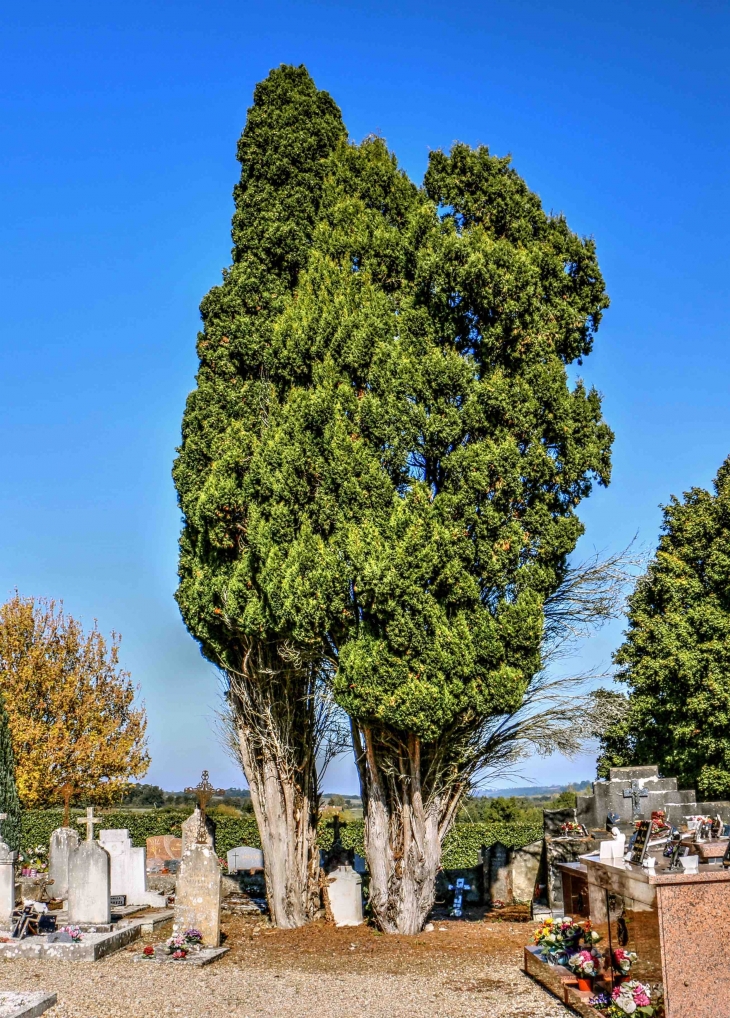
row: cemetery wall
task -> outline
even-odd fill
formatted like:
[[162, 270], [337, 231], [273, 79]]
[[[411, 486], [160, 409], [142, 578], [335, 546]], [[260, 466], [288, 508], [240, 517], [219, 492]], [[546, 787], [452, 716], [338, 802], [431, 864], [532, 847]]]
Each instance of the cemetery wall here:
[[[499, 841], [509, 848], [519, 848], [542, 838], [542, 825], [499, 822], [457, 823], [445, 840], [442, 865], [447, 870], [472, 868], [481, 865], [481, 850]], [[112, 810], [102, 812], [105, 828], [128, 828], [133, 844], [138, 847], [145, 847], [147, 837], [159, 835], [181, 836], [182, 824], [190, 815], [191, 809], [153, 809], [149, 810]], [[240, 817], [222, 816], [213, 811], [212, 815], [216, 822], [216, 849], [219, 856], [224, 858], [228, 850], [243, 845], [261, 848], [257, 826], [252, 815]], [[21, 828], [21, 849], [31, 852], [38, 845], [49, 846], [51, 832], [62, 824], [63, 813], [61, 809], [23, 811]], [[363, 855], [363, 820], [353, 820], [342, 826], [341, 837], [344, 847]], [[320, 847], [326, 850], [331, 846], [333, 832], [329, 826], [319, 832]], [[76, 817], [84, 816], [82, 811], [71, 810], [71, 826], [76, 828]]]

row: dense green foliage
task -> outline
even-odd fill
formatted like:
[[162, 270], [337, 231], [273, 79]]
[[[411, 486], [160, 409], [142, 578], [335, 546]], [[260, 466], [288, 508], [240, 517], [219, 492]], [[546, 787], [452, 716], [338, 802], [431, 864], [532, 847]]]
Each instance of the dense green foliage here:
[[674, 496], [664, 510], [662, 534], [655, 556], [629, 599], [627, 638], [614, 657], [619, 666], [618, 679], [628, 685], [629, 709], [625, 720], [608, 732], [603, 741], [599, 772], [604, 775], [611, 766], [658, 764], [662, 773], [678, 778], [680, 788], [695, 788], [708, 799], [730, 796], [730, 457], [722, 465], [714, 482], [714, 492], [695, 487], [679, 499]]
[[15, 764], [8, 718], [1, 696], [0, 698], [0, 813], [7, 813], [7, 819], [0, 822], [0, 837], [12, 850], [17, 850], [20, 842], [21, 808], [15, 781]]
[[[444, 865], [448, 868], [466, 868], [479, 865], [480, 849], [499, 841], [509, 846], [519, 847], [542, 838], [542, 818], [539, 823], [515, 822], [464, 823], [455, 825], [444, 846]], [[162, 809], [136, 812], [112, 811], [104, 813], [104, 828], [125, 828], [129, 830], [134, 844], [143, 848], [148, 837], [159, 835], [180, 836], [182, 823], [190, 811]], [[254, 818], [250, 816], [239, 818], [217, 816], [216, 849], [222, 858], [229, 849], [242, 845], [262, 847]], [[62, 823], [62, 810], [32, 810], [22, 813], [22, 848], [31, 852], [37, 845], [49, 845], [51, 832]], [[363, 820], [352, 820], [342, 827], [341, 834], [343, 845], [363, 855]], [[319, 847], [328, 849], [332, 842], [332, 829], [324, 825], [318, 836]], [[75, 825], [77, 816], [82, 817], [81, 813], [72, 812], [71, 824]]]
[[[352, 439], [373, 446], [390, 486], [347, 533], [356, 626], [341, 650], [335, 689], [338, 700], [350, 714], [434, 741], [447, 732], [478, 726], [480, 718], [516, 708], [528, 679], [539, 667], [543, 598], [555, 589], [582, 529], [574, 508], [590, 492], [591, 478], [608, 482], [611, 433], [602, 420], [598, 393], [567, 384], [566, 366], [590, 352], [593, 335], [607, 302], [593, 244], [571, 233], [562, 217], [549, 217], [506, 160], [457, 144], [450, 154], [432, 153], [424, 193], [406, 190], [393, 169], [377, 178], [402, 200], [387, 248], [391, 263], [383, 269], [381, 248], [365, 244], [356, 230], [331, 230], [342, 273], [342, 290], [358, 287], [358, 319], [368, 314], [372, 353], [352, 386], [362, 395], [352, 413]], [[364, 209], [384, 208], [380, 194], [363, 194]], [[342, 305], [337, 295], [319, 294], [320, 305]]]
[[[432, 155], [423, 191], [409, 182], [379, 138], [348, 146], [337, 110], [301, 69], [281, 68], [258, 86], [239, 152], [245, 170], [236, 197], [234, 265], [203, 303], [198, 388], [189, 398], [175, 478], [186, 522], [182, 539], [178, 599], [187, 623], [216, 662], [237, 661], [236, 633], [291, 636], [299, 647], [325, 647], [336, 663], [335, 697], [349, 713], [433, 740], [452, 726], [517, 706], [528, 676], [539, 668], [543, 597], [554, 590], [582, 529], [574, 509], [596, 480], [608, 482], [611, 433], [602, 420], [598, 393], [567, 381], [566, 366], [587, 354], [607, 301], [592, 242], [573, 235], [562, 216], [549, 216], [506, 160], [463, 145]], [[305, 107], [306, 133], [276, 119], [295, 93]], [[255, 158], [263, 135], [268, 159]]]
[[519, 797], [492, 797], [472, 795], [465, 798], [458, 813], [458, 821], [464, 822], [522, 824], [541, 827], [543, 820], [543, 809], [554, 810], [566, 808], [574, 808], [576, 804], [576, 792], [568, 790], [551, 796]]
[[[338, 109], [327, 93], [318, 91], [304, 68], [280, 67], [258, 86], [237, 151], [243, 172], [234, 192], [233, 264], [202, 302], [203, 331], [199, 335], [197, 388], [189, 396], [182, 426], [182, 445], [173, 472], [185, 524], [180, 543], [178, 602], [185, 622], [207, 656], [221, 667], [240, 668], [243, 654], [241, 639], [266, 638], [292, 632], [312, 643], [302, 602], [316, 590], [316, 568], [307, 587], [298, 594], [286, 590], [287, 552], [299, 525], [300, 507], [308, 501], [297, 481], [299, 451], [281, 440], [280, 425], [291, 383], [290, 352], [282, 341], [281, 319], [291, 305], [299, 276], [308, 259], [329, 157], [345, 132]], [[306, 575], [308, 564], [316, 563], [318, 550], [305, 533], [301, 547], [290, 548], [296, 575]], [[305, 624], [294, 624], [285, 598], [293, 596]], [[273, 476], [282, 461], [289, 474], [279, 481]]]

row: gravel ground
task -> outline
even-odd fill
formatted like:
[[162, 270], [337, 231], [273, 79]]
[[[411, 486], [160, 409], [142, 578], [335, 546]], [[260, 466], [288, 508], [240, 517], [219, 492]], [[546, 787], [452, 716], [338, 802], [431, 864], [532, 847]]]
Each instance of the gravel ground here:
[[48, 1012], [49, 1018], [260, 1018], [347, 1018], [362, 1014], [372, 1018], [566, 1018], [572, 1013], [520, 971], [521, 951], [533, 927], [509, 922], [437, 922], [434, 932], [411, 938], [384, 936], [369, 928], [335, 929], [321, 922], [297, 931], [274, 931], [255, 917], [230, 917], [223, 926], [231, 952], [221, 961], [207, 968], [134, 962], [132, 957], [141, 951], [144, 940], [102, 962], [67, 964], [61, 962], [17, 960], [0, 962], [0, 989], [58, 992], [58, 1004]]

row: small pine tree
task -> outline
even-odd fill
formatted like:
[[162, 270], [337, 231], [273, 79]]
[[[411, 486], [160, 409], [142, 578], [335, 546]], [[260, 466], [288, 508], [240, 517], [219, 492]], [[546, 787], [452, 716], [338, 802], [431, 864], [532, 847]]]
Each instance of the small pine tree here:
[[715, 477], [713, 493], [698, 487], [684, 494], [682, 501], [674, 496], [664, 510], [663, 531], [655, 557], [629, 600], [627, 638], [614, 657], [619, 667], [618, 679], [628, 686], [628, 713], [604, 735], [598, 773], [603, 776], [613, 766], [657, 764], [665, 775], [678, 778], [680, 788], [694, 788], [708, 799], [730, 796], [730, 555], [730, 456]]
[[8, 818], [0, 823], [1, 838], [9, 845], [11, 849], [18, 850], [20, 841], [20, 826], [21, 808], [15, 782], [15, 764], [8, 717], [1, 697], [0, 699], [0, 813], [6, 813]]

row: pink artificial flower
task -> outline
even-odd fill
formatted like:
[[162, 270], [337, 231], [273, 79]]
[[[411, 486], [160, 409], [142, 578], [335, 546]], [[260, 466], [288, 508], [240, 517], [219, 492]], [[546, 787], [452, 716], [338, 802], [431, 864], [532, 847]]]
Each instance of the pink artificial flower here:
[[637, 987], [634, 993], [633, 997], [635, 1002], [637, 1006], [650, 1006], [650, 999], [644, 991], [644, 990]]

